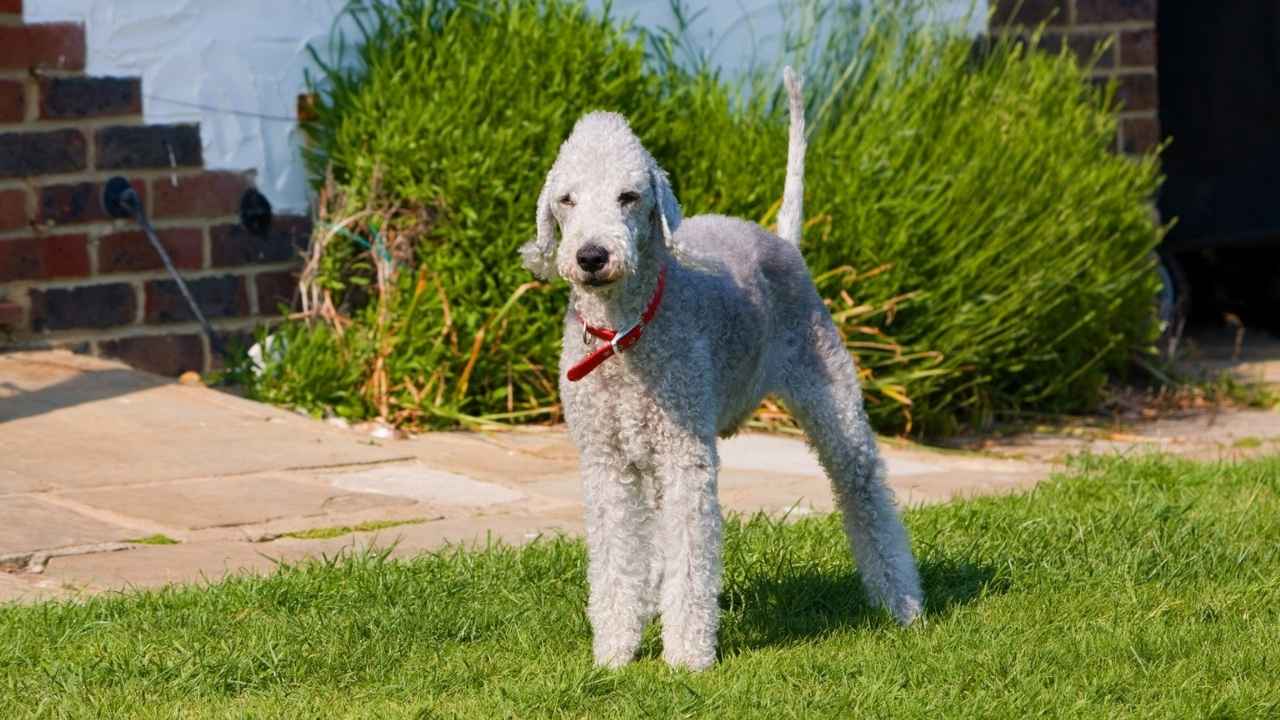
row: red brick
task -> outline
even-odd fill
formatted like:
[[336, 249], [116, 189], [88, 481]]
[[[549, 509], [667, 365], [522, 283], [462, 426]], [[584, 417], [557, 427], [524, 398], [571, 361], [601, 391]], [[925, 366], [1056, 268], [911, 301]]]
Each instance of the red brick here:
[[83, 70], [85, 65], [86, 44], [83, 26], [72, 23], [49, 23], [29, 25], [0, 25], [0, 70], [23, 70], [31, 68], [65, 70]]
[[153, 213], [156, 218], [173, 217], [222, 217], [238, 214], [242, 194], [252, 186], [248, 178], [241, 174], [230, 172], [207, 172], [201, 174], [178, 177], [176, 188], [170, 178], [163, 178], [153, 181], [154, 206]]
[[142, 114], [141, 81], [137, 78], [97, 77], [45, 77], [40, 80], [40, 118], [45, 119], [68, 119], [136, 115]]
[[0, 282], [29, 279], [44, 278], [44, 266], [42, 250], [37, 238], [31, 237], [0, 240]]
[[0, 14], [8, 14], [21, 15], [23, 11], [23, 7], [22, 0], [0, 0]]
[[58, 235], [39, 237], [44, 251], [46, 278], [75, 278], [88, 276], [90, 271], [88, 258], [87, 239], [86, 235]]
[[6, 231], [21, 228], [29, 224], [26, 207], [26, 192], [22, 190], [5, 190], [0, 192], [0, 231]]
[[[160, 269], [164, 267], [162, 260], [143, 232], [117, 232], [101, 237], [98, 242], [98, 273], [103, 274]], [[203, 263], [203, 232], [198, 229], [162, 229], [157, 231], [158, 238], [176, 267], [180, 269], [199, 269]]]
[[296, 101], [296, 116], [300, 124], [312, 123], [319, 119], [319, 113], [318, 108], [320, 100], [318, 93], [302, 93], [297, 96]]
[[15, 123], [22, 122], [25, 118], [25, 86], [23, 82], [16, 80], [0, 80], [0, 123]]
[[990, 21], [992, 27], [1001, 28], [1009, 25], [1020, 26], [1034, 26], [1043, 23], [1054, 26], [1066, 24], [1067, 18], [1066, 0], [999, 0], [992, 3], [995, 8]]
[[1155, 73], [1142, 73], [1138, 74], [1122, 75], [1117, 77], [1117, 97], [1125, 111], [1155, 110], [1158, 105], [1158, 88]]
[[65, 289], [34, 289], [30, 291], [32, 329], [36, 331], [82, 328], [102, 328], [130, 324], [135, 320], [137, 303], [136, 294], [132, 286], [125, 283], [110, 283]]
[[[234, 357], [238, 354], [243, 354], [257, 341], [254, 330], [238, 329], [232, 330], [215, 331], [215, 337], [223, 352], [226, 352], [229, 356]], [[221, 370], [226, 368], [226, 359], [215, 349], [210, 355], [210, 370]]]
[[193, 124], [117, 126], [102, 128], [95, 133], [96, 161], [97, 168], [110, 170], [140, 168], [198, 167], [203, 164], [201, 140], [198, 126]]
[[1122, 119], [1123, 151], [1127, 154], [1145, 154], [1156, 148], [1160, 141], [1160, 131], [1158, 121], [1154, 118], [1139, 117]]
[[298, 286], [297, 273], [283, 271], [261, 273], [256, 276], [255, 283], [257, 292], [259, 313], [263, 315], [278, 315], [281, 306], [292, 308], [296, 299]]
[[[1097, 62], [1092, 68], [1103, 69], [1114, 67], [1114, 43], [1101, 53], [1097, 54], [1098, 46], [1108, 41], [1108, 35], [1092, 33], [1066, 35], [1056, 32], [1045, 32], [1040, 35], [1040, 41], [1037, 48], [1048, 53], [1057, 54], [1062, 51], [1064, 44], [1080, 66], [1085, 67], [1094, 60], [1094, 55], [1098, 54]], [[1023, 40], [1029, 43], [1030, 37], [1024, 35]]]
[[25, 237], [0, 240], [0, 281], [85, 277], [89, 275], [89, 267], [86, 235], [62, 235], [56, 236]]
[[1158, 61], [1157, 46], [1157, 32], [1153, 29], [1138, 30], [1121, 32], [1119, 40], [1120, 65], [1125, 66], [1156, 66]]
[[271, 229], [265, 237], [252, 234], [240, 224], [216, 226], [211, 229], [211, 254], [213, 267], [225, 267], [267, 262], [280, 262], [299, 259], [301, 250], [306, 248], [310, 241], [311, 223], [306, 217], [285, 215], [274, 217]]
[[1115, 41], [1111, 40], [1105, 49], [1099, 55], [1098, 50], [1099, 46], [1108, 43], [1109, 36], [1105, 34], [1089, 34], [1072, 34], [1067, 37], [1067, 43], [1070, 50], [1077, 58], [1081, 65], [1085, 66], [1097, 56], [1097, 60], [1093, 67], [1100, 69], [1106, 69], [1114, 67], [1116, 50]]
[[[68, 225], [107, 221], [111, 219], [102, 206], [102, 184], [91, 182], [51, 185], [40, 188], [38, 196], [37, 222], [41, 224]], [[137, 191], [145, 206], [146, 196], [146, 182], [142, 180], [132, 180], [131, 185]]]
[[16, 303], [0, 301], [0, 328], [6, 328], [12, 330], [24, 329], [26, 325], [25, 311], [22, 307]]
[[188, 371], [204, 372], [204, 351], [201, 336], [186, 334], [184, 335], [141, 336], [102, 341], [98, 345], [103, 355], [116, 358], [136, 368], [165, 376], [177, 376]]
[[[244, 316], [249, 315], [249, 304], [244, 280], [242, 276], [227, 275], [194, 280], [187, 280], [187, 284], [202, 313], [207, 319]], [[145, 314], [147, 323], [183, 322], [196, 320], [176, 283], [171, 280], [148, 281], [145, 288], [146, 296]]]
[[1085, 24], [1136, 21], [1145, 21], [1156, 22], [1157, 0], [1076, 0], [1076, 24]]
[[77, 128], [45, 132], [11, 132], [0, 134], [0, 177], [29, 177], [59, 173], [77, 172], [85, 169], [87, 164], [87, 147], [84, 135]]

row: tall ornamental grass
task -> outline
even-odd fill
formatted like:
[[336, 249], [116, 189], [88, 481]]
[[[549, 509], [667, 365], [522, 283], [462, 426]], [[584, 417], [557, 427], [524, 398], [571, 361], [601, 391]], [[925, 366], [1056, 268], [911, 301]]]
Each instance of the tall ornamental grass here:
[[[391, 5], [352, 6], [362, 30], [350, 43], [353, 53], [314, 78], [319, 100], [308, 161], [322, 191], [320, 217], [306, 275], [307, 318], [282, 325], [280, 354], [252, 388], [263, 399], [359, 418], [377, 416], [412, 427], [555, 418], [558, 344], [567, 288], [535, 282], [520, 266], [515, 249], [533, 233], [534, 202], [547, 169], [576, 118], [593, 108], [622, 111], [669, 173], [688, 215], [718, 211], [772, 223], [783, 185], [787, 121], [774, 76], [730, 82], [676, 51], [677, 32], [637, 32], [565, 0], [399, 0]], [[1157, 159], [1114, 156], [1115, 104], [1111, 90], [1093, 85], [1072, 55], [1031, 52], [1015, 41], [975, 39], [908, 21], [901, 9], [870, 15], [853, 6], [840, 8], [829, 33], [804, 45], [810, 123], [804, 251], [818, 284], [861, 366], [872, 420], [884, 432], [944, 433], [1010, 412], [1083, 410], [1095, 403], [1103, 383], [1153, 340], [1151, 257], [1159, 235], [1147, 208], [1158, 183]]]

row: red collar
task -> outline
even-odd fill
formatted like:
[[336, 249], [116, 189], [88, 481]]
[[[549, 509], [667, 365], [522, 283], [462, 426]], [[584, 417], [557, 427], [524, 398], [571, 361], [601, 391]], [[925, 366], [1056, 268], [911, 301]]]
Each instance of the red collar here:
[[597, 349], [567, 371], [568, 381], [575, 382], [582, 379], [607, 359], [632, 347], [638, 342], [647, 326], [655, 316], [664, 293], [666, 269], [664, 265], [660, 272], [654, 293], [638, 322], [628, 329], [620, 333], [610, 329], [591, 326], [582, 321], [584, 332], [608, 343]]

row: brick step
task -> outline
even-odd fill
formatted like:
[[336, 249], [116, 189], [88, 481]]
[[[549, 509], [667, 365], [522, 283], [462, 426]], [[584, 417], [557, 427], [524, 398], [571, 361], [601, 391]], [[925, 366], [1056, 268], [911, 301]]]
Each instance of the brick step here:
[[[41, 77], [36, 86], [36, 121], [62, 121], [99, 118], [135, 118], [141, 121], [142, 113], [141, 81], [137, 78], [95, 77], [46, 77]], [[0, 79], [0, 124], [16, 124], [27, 120], [27, 108], [32, 101], [28, 101], [27, 82], [15, 79]]]
[[157, 219], [205, 217], [224, 217], [238, 214], [242, 195], [254, 185], [247, 174], [227, 171], [206, 171], [198, 174], [180, 175], [173, 179], [157, 179], [153, 181], [154, 200], [152, 214]]
[[0, 24], [0, 71], [18, 71], [36, 69], [66, 71], [81, 71], [85, 68], [86, 44], [84, 29], [81, 25], [73, 23], [43, 23], [27, 25]]
[[[192, 280], [187, 278], [186, 284], [204, 316], [209, 320], [250, 316], [250, 309], [245, 276], [225, 275]], [[153, 280], [145, 283], [145, 323], [152, 324], [196, 321], [175, 280]]]
[[0, 232], [15, 230], [25, 227], [29, 222], [26, 206], [26, 191], [19, 189], [10, 189], [8, 190], [0, 190]]
[[[95, 251], [91, 248], [88, 235], [83, 233], [31, 236], [0, 239], [0, 282], [22, 282], [81, 279], [90, 277], [90, 256], [96, 254], [97, 274], [102, 276], [164, 270], [163, 262], [143, 233], [139, 231], [124, 230], [105, 234], [97, 238]], [[194, 228], [165, 228], [157, 231], [158, 238], [176, 267], [181, 271], [200, 270], [203, 264], [203, 229]]]
[[15, 123], [22, 122], [25, 118], [26, 113], [25, 84], [18, 80], [0, 80], [0, 123]]
[[205, 171], [198, 124], [142, 125], [142, 81], [136, 77], [86, 77], [85, 28], [75, 23], [24, 24], [22, 0], [0, 0], [0, 179], [7, 186], [0, 190], [0, 288], [0, 347], [71, 346], [79, 351], [116, 357], [141, 368], [166, 375], [219, 367], [185, 300], [146, 237], [132, 223], [109, 218], [100, 205], [106, 177], [119, 174], [127, 178], [158, 225], [158, 237], [224, 343], [248, 346], [254, 326], [272, 323], [277, 310], [295, 301], [300, 249], [307, 247], [312, 227], [306, 217], [277, 216], [266, 236], [255, 235], [236, 222], [242, 197], [254, 185], [252, 173]]
[[[139, 169], [199, 168], [203, 165], [199, 126], [194, 124], [176, 124], [172, 125], [116, 126], [101, 128], [92, 133], [95, 146], [96, 169], [109, 171]], [[47, 131], [0, 132], [0, 178], [20, 178], [79, 172], [88, 169], [87, 155], [88, 143], [85, 132], [77, 128]]]
[[87, 235], [81, 234], [68, 234], [37, 237], [23, 237], [0, 240], [0, 283], [19, 281], [87, 278], [90, 273]]
[[[193, 219], [218, 219], [237, 216], [243, 193], [254, 186], [247, 173], [224, 171], [197, 171], [193, 173], [188, 170], [185, 174], [153, 179], [131, 178], [130, 182], [146, 207], [149, 194], [155, 194], [149, 215], [156, 220]], [[101, 202], [105, 182], [85, 181], [47, 185], [35, 188], [36, 204], [35, 225], [48, 230], [54, 227], [108, 222], [112, 221], [103, 208]], [[281, 239], [286, 249], [300, 232], [295, 218], [284, 217], [282, 226], [265, 241], [240, 238], [230, 230], [220, 230], [237, 249], [229, 255], [234, 259], [223, 264], [241, 264], [261, 254], [268, 261], [279, 260]], [[30, 223], [25, 206], [25, 190], [0, 190], [0, 232], [17, 229]], [[267, 242], [273, 247], [264, 251], [245, 250], [244, 244]]]
[[116, 126], [98, 129], [94, 136], [97, 170], [120, 170], [154, 168], [164, 169], [173, 167], [198, 168], [203, 166], [202, 148], [198, 124], [170, 124], [172, 125]]
[[[31, 317], [26, 318], [22, 305], [12, 300], [0, 301], [0, 325], [8, 324], [12, 330], [22, 331], [28, 328], [36, 333], [57, 333], [47, 336], [51, 342], [68, 335], [83, 337], [86, 332], [105, 330], [118, 334], [146, 328], [161, 330], [167, 325], [196, 323], [196, 319], [175, 281], [165, 278], [129, 282], [100, 282], [72, 287], [34, 287], [26, 292]], [[262, 271], [253, 276], [228, 274], [186, 279], [186, 283], [206, 319], [211, 321], [274, 317], [282, 307], [291, 308], [296, 298], [297, 274], [289, 270]], [[251, 289], [257, 294], [259, 307], [257, 313], [252, 312], [249, 295]]]
[[36, 332], [78, 329], [102, 329], [132, 324], [136, 318], [138, 303], [134, 287], [127, 283], [108, 283], [71, 288], [35, 289], [30, 291], [31, 313], [30, 324]]
[[49, 174], [61, 174], [79, 172], [87, 169], [87, 139], [80, 129], [62, 129], [50, 131], [0, 133], [0, 178], [23, 178]]
[[22, 307], [16, 303], [4, 301], [0, 301], [0, 330], [5, 330], [9, 331], [21, 329], [25, 326], [25, 313]]
[[[142, 231], [123, 231], [100, 236], [97, 245], [97, 272], [101, 275], [130, 272], [139, 272], [164, 269], [163, 261]], [[177, 269], [183, 271], [201, 269], [203, 262], [203, 230], [198, 228], [157, 229], [157, 237]]]
[[99, 341], [98, 348], [101, 355], [118, 359], [136, 368], [166, 376], [177, 376], [187, 371], [203, 372], [205, 368], [204, 341], [200, 335], [192, 334], [173, 335], [142, 335]]
[[253, 234], [241, 224], [216, 225], [210, 228], [211, 250], [211, 262], [213, 267], [235, 267], [254, 264], [282, 262], [300, 258], [299, 251], [308, 248], [312, 227], [310, 219], [299, 216], [275, 216], [270, 231], [265, 237]]
[[39, 118], [43, 120], [60, 120], [123, 116], [142, 117], [142, 94], [140, 77], [42, 77], [39, 82]]
[[[37, 207], [36, 224], [45, 227], [111, 221], [102, 205], [102, 199], [105, 182], [86, 181], [75, 183], [62, 183], [40, 187], [37, 191]], [[145, 206], [147, 195], [147, 184], [145, 180], [133, 179], [129, 182], [139, 196]]]

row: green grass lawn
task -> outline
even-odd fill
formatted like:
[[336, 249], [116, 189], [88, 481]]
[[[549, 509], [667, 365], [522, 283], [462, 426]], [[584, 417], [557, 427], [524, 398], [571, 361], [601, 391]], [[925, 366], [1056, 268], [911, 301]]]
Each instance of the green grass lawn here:
[[621, 717], [1165, 717], [1280, 718], [1280, 457], [1238, 464], [1193, 464], [1154, 457], [1128, 461], [1080, 460], [1073, 472], [1022, 496], [983, 499], [912, 511], [908, 516], [929, 596], [926, 624], [905, 630], [866, 605], [834, 518], [783, 525], [760, 519], [728, 524], [720, 663], [702, 675], [671, 671], [660, 662], [657, 635], [651, 631], [639, 662], [616, 673], [592, 669], [585, 615], [584, 551], [579, 541], [549, 540], [521, 549], [449, 552], [398, 562], [371, 555], [286, 567], [269, 578], [242, 577], [214, 585], [0, 610], [0, 717], [286, 718]]

